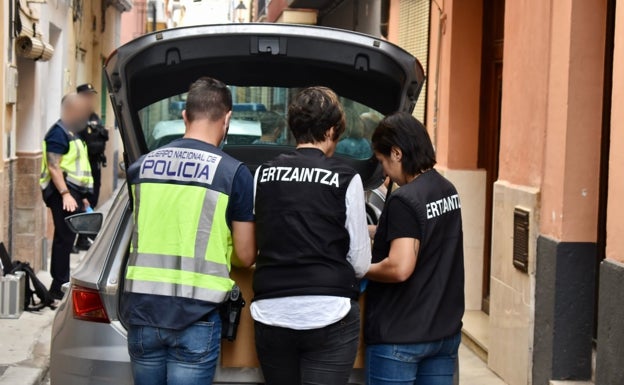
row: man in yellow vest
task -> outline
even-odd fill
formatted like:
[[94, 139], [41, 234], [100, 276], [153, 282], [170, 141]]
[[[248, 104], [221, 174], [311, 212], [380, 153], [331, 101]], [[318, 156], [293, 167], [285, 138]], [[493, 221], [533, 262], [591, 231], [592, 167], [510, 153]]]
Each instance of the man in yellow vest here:
[[44, 201], [51, 210], [54, 224], [54, 236], [53, 240], [50, 271], [53, 279], [50, 289], [50, 293], [54, 299], [60, 299], [64, 296], [60, 286], [69, 281], [70, 255], [76, 235], [71, 231], [65, 222], [65, 218], [73, 213], [82, 211], [83, 200], [93, 188], [93, 183], [87, 150], [83, 141], [75, 134], [85, 126], [90, 112], [88, 101], [84, 98], [74, 93], [70, 93], [62, 99], [61, 108], [61, 119], [54, 124], [47, 132], [43, 142], [43, 156], [40, 182]]
[[248, 168], [218, 148], [227, 134], [232, 108], [231, 92], [222, 82], [204, 76], [191, 85], [182, 114], [186, 128], [184, 137], [145, 155], [131, 165], [128, 171], [128, 182], [131, 186], [134, 210], [134, 227], [121, 306], [122, 319], [128, 324], [128, 345], [135, 385], [211, 384], [213, 379], [220, 348], [221, 324], [218, 308], [235, 284], [229, 277], [231, 263], [248, 267], [255, 261], [256, 249], [253, 209], [253, 178]]

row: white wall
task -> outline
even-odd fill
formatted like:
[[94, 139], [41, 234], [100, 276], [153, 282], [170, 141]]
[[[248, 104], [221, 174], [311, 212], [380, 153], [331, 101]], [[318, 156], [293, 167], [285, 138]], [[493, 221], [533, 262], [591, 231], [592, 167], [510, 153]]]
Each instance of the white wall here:
[[63, 52], [65, 52], [64, 46], [63, 31], [53, 23], [49, 23], [49, 43], [55, 47], [55, 53], [47, 65], [47, 86], [43, 93], [45, 98], [44, 107], [46, 111], [42, 129], [47, 130], [60, 116], [60, 103], [63, 93], [63, 76], [64, 70], [63, 66], [64, 58]]
[[18, 152], [36, 152], [41, 150], [41, 143], [48, 129], [60, 116], [60, 101], [63, 93], [68, 51], [63, 44], [64, 40], [63, 35], [68, 28], [72, 28], [71, 23], [68, 27], [68, 14], [70, 10], [66, 2], [57, 1], [46, 4], [31, 3], [31, 7], [36, 15], [40, 17], [38, 25], [39, 30], [43, 32], [43, 40], [51, 43], [54, 47], [54, 52], [52, 58], [46, 62], [33, 61], [29, 59], [18, 58], [19, 81], [16, 128], [17, 132], [17, 141], [16, 146]]

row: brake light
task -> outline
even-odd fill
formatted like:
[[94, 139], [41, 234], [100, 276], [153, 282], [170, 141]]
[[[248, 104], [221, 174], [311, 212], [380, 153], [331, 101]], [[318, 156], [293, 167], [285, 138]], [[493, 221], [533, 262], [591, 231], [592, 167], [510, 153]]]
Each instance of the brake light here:
[[73, 312], [74, 318], [86, 321], [105, 323], [111, 323], [107, 315], [100, 296], [99, 292], [95, 290], [78, 286], [73, 286], [71, 292], [73, 301]]

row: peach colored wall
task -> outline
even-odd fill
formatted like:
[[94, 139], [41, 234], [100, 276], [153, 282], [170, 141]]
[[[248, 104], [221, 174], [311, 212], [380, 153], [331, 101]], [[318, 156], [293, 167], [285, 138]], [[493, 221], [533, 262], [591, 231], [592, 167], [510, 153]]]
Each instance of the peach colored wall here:
[[400, 0], [390, 0], [390, 9], [388, 31], [388, 40], [394, 44], [398, 44], [399, 36], [399, 24], [400, 4]]
[[499, 179], [518, 185], [538, 187], [541, 182], [543, 163], [543, 146], [546, 128], [550, 42], [550, 26], [551, 10], [549, 1], [505, 1], [505, 30], [503, 76], [503, 91], [499, 161]]
[[606, 18], [606, 0], [574, 2], [553, 1], [551, 34], [551, 61], [550, 65], [547, 128], [544, 156], [545, 163], [542, 186], [541, 217], [540, 233], [562, 241], [596, 242], [598, 202], [604, 61], [604, 49]]
[[437, 126], [435, 112], [429, 114], [430, 128], [433, 132], [439, 165], [453, 169], [475, 169], [477, 164], [478, 144], [480, 80], [481, 69], [482, 17], [482, 0], [446, 0], [442, 11], [446, 14], [442, 33], [439, 79], [435, 79], [437, 60], [438, 31], [440, 15], [437, 7], [432, 6], [430, 53], [429, 105], [435, 109], [436, 87], [438, 101]]
[[132, 8], [129, 12], [123, 12], [121, 16], [120, 41], [120, 46], [140, 36], [145, 33], [147, 18], [147, 9], [146, 0], [135, 1]]
[[624, 194], [624, 110], [624, 65], [624, 3], [620, 2], [616, 8], [616, 16], [613, 84], [611, 126], [611, 144], [609, 168], [609, 192], [607, 222], [607, 243], [606, 254], [608, 258], [624, 263], [624, 202], [622, 198]]

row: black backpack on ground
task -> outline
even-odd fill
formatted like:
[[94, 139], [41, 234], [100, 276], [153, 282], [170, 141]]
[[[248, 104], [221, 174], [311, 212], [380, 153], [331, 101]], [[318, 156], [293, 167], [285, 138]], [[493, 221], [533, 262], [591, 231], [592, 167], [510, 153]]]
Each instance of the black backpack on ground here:
[[57, 308], [54, 305], [54, 299], [51, 295], [46, 287], [39, 279], [29, 263], [16, 261], [12, 263], [11, 275], [18, 271], [24, 272], [26, 276], [24, 306], [24, 310], [29, 311], [38, 311], [46, 307], [50, 307], [53, 310]]

